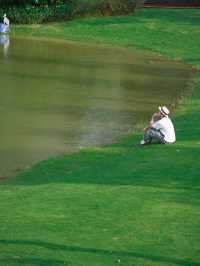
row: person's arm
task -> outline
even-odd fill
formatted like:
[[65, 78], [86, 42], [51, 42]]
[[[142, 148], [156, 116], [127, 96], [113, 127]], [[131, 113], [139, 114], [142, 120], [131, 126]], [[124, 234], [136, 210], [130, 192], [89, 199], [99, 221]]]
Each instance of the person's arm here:
[[159, 113], [154, 113], [151, 118], [148, 126], [143, 129], [145, 131], [152, 127], [154, 123], [158, 121], [159, 119], [160, 121], [160, 118]]
[[159, 120], [154, 123], [153, 123], [151, 127], [157, 130], [160, 130], [162, 128], [162, 124], [161, 119]]

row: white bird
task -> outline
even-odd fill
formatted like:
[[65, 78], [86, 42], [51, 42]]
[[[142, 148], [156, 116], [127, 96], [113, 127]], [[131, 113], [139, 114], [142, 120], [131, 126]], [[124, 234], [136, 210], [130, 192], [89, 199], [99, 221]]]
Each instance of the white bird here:
[[9, 19], [7, 17], [5, 13], [3, 16], [3, 22], [8, 28], [10, 24], [10, 23]]
[[10, 22], [5, 13], [3, 16], [3, 23], [0, 23], [0, 33], [6, 33], [9, 29]]

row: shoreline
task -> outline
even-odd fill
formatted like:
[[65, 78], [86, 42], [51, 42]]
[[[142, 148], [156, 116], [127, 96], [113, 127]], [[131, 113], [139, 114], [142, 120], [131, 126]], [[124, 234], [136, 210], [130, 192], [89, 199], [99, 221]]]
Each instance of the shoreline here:
[[[199, 70], [195, 69], [194, 70], [194, 66], [190, 65], [183, 61], [179, 60], [174, 60], [170, 58], [168, 58], [163, 55], [159, 55], [155, 53], [152, 51], [145, 50], [133, 47], [125, 47], [117, 45], [112, 46], [111, 44], [103, 43], [90, 43], [73, 41], [71, 40], [51, 38], [47, 38], [32, 36], [34, 37], [18, 36], [20, 37], [14, 36], [16, 37], [11, 37], [11, 41], [13, 39], [34, 40], [46, 42], [52, 42], [66, 44], [66, 46], [71, 45], [80, 46], [84, 46], [94, 48], [98, 47], [100, 49], [115, 49], [121, 51], [127, 51], [131, 53], [133, 51], [138, 51], [147, 55], [151, 57], [156, 57], [151, 60], [156, 60], [168, 62], [173, 63], [175, 63], [186, 66], [193, 71], [196, 72]], [[5, 182], [10, 179], [12, 180], [14, 178], [22, 173], [30, 170], [36, 165], [41, 163], [41, 162], [50, 160], [64, 156], [69, 156], [73, 154], [79, 153], [81, 149], [76, 150], [78, 151], [70, 152], [65, 152], [60, 154], [54, 155], [56, 156], [53, 155], [48, 158], [33, 162], [32, 164], [26, 166], [26, 167], [19, 170], [14, 171], [12, 171], [17, 173], [5, 176], [0, 176], [0, 180], [1, 182]], [[119, 136], [112, 142], [104, 145], [98, 146], [83, 147], [84, 151], [85, 150], [93, 148], [101, 149], [117, 144], [121, 143], [124, 139], [128, 139], [133, 136], [133, 131], [136, 135], [140, 133], [142, 137], [142, 131], [138, 130], [138, 126], [136, 126], [136, 130], [133, 128], [131, 133], [121, 136]], [[191, 77], [188, 81], [187, 83], [190, 83], [193, 79], [195, 77]], [[186, 92], [186, 96], [185, 94], [184, 97], [188, 96], [192, 93], [190, 92]], [[178, 106], [175, 109], [175, 113], [176, 111]]]
[[194, 72], [200, 72], [200, 68], [179, 58], [173, 58], [175, 59], [166, 56], [166, 55], [160, 53], [152, 50], [148, 50], [137, 47], [131, 46], [124, 46], [115, 44], [96, 42], [98, 43], [92, 42], [91, 43], [84, 41], [79, 41], [67, 39], [56, 38], [50, 37], [52, 38], [42, 37], [36, 36], [28, 37], [21, 35], [19, 36], [11, 36], [11, 39], [20, 39], [27, 40], [25, 39], [38, 41], [40, 40], [43, 42], [61, 43], [67, 45], [65, 46], [71, 45], [85, 47], [89, 48], [110, 49], [114, 49], [120, 51], [130, 52], [130, 53], [135, 51], [149, 56], [156, 57], [151, 60], [159, 61], [163, 61], [173, 63], [175, 63], [187, 66]]
[[[80, 41], [67, 39], [59, 37], [59, 38], [35, 36], [28, 36], [28, 37], [22, 34], [18, 36], [14, 35], [13, 37], [11, 34], [11, 38], [39, 40], [48, 42], [48, 41], [61, 43], [65, 43], [66, 45], [71, 44], [79, 46], [85, 46], [93, 48], [98, 47], [104, 49], [109, 49], [113, 48], [115, 49], [119, 49], [119, 51], [128, 51], [126, 50], [140, 51], [151, 56], [151, 55], [160, 58], [160, 60], [165, 60], [171, 62], [175, 62], [186, 65], [191, 68], [192, 71], [196, 73], [200, 73], [200, 69], [194, 64], [186, 62], [182, 59], [175, 59], [168, 57], [164, 54], [160, 54], [160, 53], [153, 50], [148, 50], [134, 46], [128, 46], [128, 47], [118, 44], [114, 44], [104, 42], [86, 41]], [[27, 169], [23, 169], [18, 173], [16, 173], [16, 175], [4, 178], [0, 178], [1, 182], [5, 181], [8, 179], [13, 179], [14, 177], [19, 175], [25, 171], [27, 171]], [[39, 163], [41, 161], [34, 163], [27, 168], [30, 169]], [[142, 132], [141, 132], [137, 130], [133, 133], [142, 135]], [[122, 138], [129, 138], [134, 134], [130, 134], [123, 137]], [[51, 159], [55, 158], [54, 156], [44, 160], [45, 161], [51, 160]], [[56, 23], [47, 23], [49, 24], [45, 24], [45, 27], [49, 25], [53, 25]], [[121, 143], [121, 139], [119, 136], [117, 143]], [[114, 140], [114, 143], [111, 143], [105, 146], [111, 146], [110, 145], [116, 144]], [[27, 27], [32, 28], [33, 26], [32, 24]], [[16, 28], [20, 28], [19, 24], [18, 26], [17, 24]], [[69, 155], [72, 153], [67, 153], [64, 155]], [[58, 155], [55, 157], [59, 157], [63, 155]], [[191, 79], [187, 81], [190, 82], [194, 79], [192, 79], [191, 81]], [[99, 148], [103, 148], [104, 146], [100, 146]], [[175, 109], [179, 108], [179, 106]], [[75, 152], [76, 153], [80, 151]], [[24, 26], [23, 24], [22, 27]]]

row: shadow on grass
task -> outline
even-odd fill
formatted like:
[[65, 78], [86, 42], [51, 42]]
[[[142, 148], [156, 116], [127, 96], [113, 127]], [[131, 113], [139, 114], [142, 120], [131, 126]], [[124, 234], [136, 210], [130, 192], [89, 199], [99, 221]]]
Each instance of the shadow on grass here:
[[45, 266], [58, 266], [65, 265], [67, 266], [68, 264], [67, 262], [59, 260], [45, 259], [29, 257], [18, 257], [14, 258], [12, 257], [10, 258], [0, 258], [0, 265], [4, 266], [9, 265], [28, 265]]
[[187, 13], [184, 9], [172, 9], [162, 8], [164, 9], [160, 9], [158, 13], [156, 9], [149, 10], [145, 10], [143, 11], [145, 14], [145, 18], [150, 19], [150, 18], [162, 20], [164, 22], [166, 21], [167, 23], [172, 22], [177, 24], [186, 25], [198, 26], [199, 24], [199, 18], [200, 10], [198, 9], [187, 9]]
[[[122, 25], [126, 24], [130, 25], [133, 23], [147, 21], [152, 18], [153, 20], [158, 19], [164, 23], [167, 21], [167, 23], [172, 22], [177, 24], [178, 23], [182, 25], [186, 25], [199, 26], [199, 18], [200, 10], [190, 10], [188, 9], [186, 13], [184, 9], [160, 9], [158, 13], [157, 10], [153, 9], [151, 10], [144, 10], [137, 12], [136, 11], [136, 15], [130, 16], [123, 16], [113, 17], [97, 18], [80, 20], [80, 22], [91, 26], [108, 26], [113, 24], [116, 25]], [[76, 22], [79, 22], [79, 20], [76, 20]]]
[[[142, 254], [142, 253], [131, 251], [116, 251], [103, 249], [91, 248], [87, 248], [71, 246], [64, 245], [58, 244], [54, 244], [46, 242], [39, 241], [17, 240], [0, 240], [0, 244], [13, 245], [28, 245], [51, 249], [51, 250], [71, 252], [85, 253], [89, 253], [94, 254], [105, 256], [117, 256], [122, 258], [123, 257], [133, 257], [146, 260], [150, 260], [156, 262], [170, 263], [174, 263], [178, 265], [186, 266], [190, 265], [191, 266], [197, 266], [200, 264], [187, 260], [173, 258], [169, 258], [162, 256]], [[31, 263], [34, 265], [60, 265], [64, 263], [63, 261], [36, 259], [37, 258], [30, 259], [32, 258], [24, 258], [22, 257], [17, 259], [11, 258], [12, 259], [6, 258], [4, 259], [0, 258], [0, 262], [12, 261], [14, 262], [15, 261], [19, 263], [24, 264], [27, 262]]]
[[79, 23], [91, 26], [105, 26], [114, 25], [119, 24], [117, 25], [131, 24], [136, 21], [137, 21], [138, 18], [135, 16], [116, 16], [114, 17], [104, 17], [103, 19], [101, 18], [93, 18], [87, 19], [87, 18], [83, 20], [76, 20], [76, 23]]

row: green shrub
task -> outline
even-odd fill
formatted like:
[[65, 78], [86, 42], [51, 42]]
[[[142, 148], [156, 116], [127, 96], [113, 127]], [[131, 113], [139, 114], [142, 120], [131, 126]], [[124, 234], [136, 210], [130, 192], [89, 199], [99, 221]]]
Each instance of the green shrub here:
[[106, 14], [108, 13], [113, 15], [118, 14], [123, 14], [132, 12], [144, 1], [138, 0], [74, 0], [73, 2], [72, 0], [73, 10], [73, 14], [78, 15], [92, 14], [96, 14], [100, 13], [102, 14]]
[[93, 15], [103, 15], [107, 14], [112, 15], [123, 14], [127, 14], [132, 12], [143, 3], [143, 0], [32, 0], [32, 4], [26, 5], [8, 5], [0, 7], [0, 16], [2, 17], [5, 12], [12, 23], [23, 24], [44, 23], [42, 22], [54, 21], [64, 19], [69, 19], [76, 16], [82, 16], [90, 14]]
[[13, 6], [3, 10], [0, 10], [0, 14], [2, 18], [4, 12], [5, 13], [6, 13], [12, 23], [21, 24], [27, 24], [40, 23], [64, 19], [69, 19], [71, 16], [72, 12], [70, 8], [70, 6], [65, 4], [65, 5], [42, 6], [33, 6], [31, 5], [23, 7], [19, 7]]

